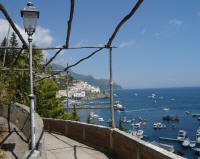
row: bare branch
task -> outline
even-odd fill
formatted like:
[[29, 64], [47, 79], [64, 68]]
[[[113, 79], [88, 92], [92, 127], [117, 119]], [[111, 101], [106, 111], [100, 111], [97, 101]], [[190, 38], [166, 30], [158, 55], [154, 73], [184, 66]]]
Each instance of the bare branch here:
[[104, 48], [101, 48], [97, 50], [92, 53], [88, 56], [79, 60], [79, 61], [72, 65], [67, 66], [64, 70], [65, 71], [69, 70], [68, 69], [77, 65], [81, 62], [91, 57]]
[[54, 76], [55, 75], [60, 74], [58, 73], [63, 72], [65, 71], [60, 71], [56, 73], [42, 78], [34, 81], [34, 83], [39, 82], [43, 80]]
[[[118, 48], [115, 46], [107, 46], [109, 47], [105, 46], [73, 46], [71, 47], [67, 47], [69, 48], [63, 47], [54, 47], [40, 48], [33, 48], [33, 50], [55, 50], [58, 49], [56, 50], [61, 49], [85, 49], [83, 48], [87, 49], [102, 48]], [[22, 47], [16, 47], [10, 46], [4, 47], [6, 46], [0, 46], [0, 49], [25, 49]]]
[[144, 0], [138, 0], [138, 1], [129, 14], [125, 16], [117, 26], [115, 29], [114, 33], [112, 35], [109, 39], [108, 44], [107, 42], [107, 47], [111, 46], [112, 42], [120, 28], [128, 19], [132, 17], [132, 16], [136, 11], [139, 7], [140, 5], [143, 1]]
[[71, 0], [71, 5], [70, 12], [70, 16], [68, 22], [68, 27], [66, 41], [66, 48], [68, 48], [69, 44], [70, 33], [71, 31], [71, 26], [73, 17], [74, 9], [74, 0]]
[[52, 75], [47, 76], [40, 79], [34, 81], [34, 82], [38, 82], [43, 80], [54, 76], [55, 75], [59, 74], [60, 72], [64, 72], [70, 70], [68, 69], [77, 65], [81, 62], [91, 57], [104, 48], [101, 48], [97, 50], [93, 52], [93, 53], [86, 57], [81, 59], [77, 62], [74, 64], [67, 66], [64, 70], [60, 71], [62, 70], [55, 71], [57, 72]]
[[6, 18], [13, 29], [18, 36], [22, 43], [23, 43], [24, 47], [28, 48], [28, 46], [26, 42], [22, 36], [19, 31], [16, 27], [14, 23], [8, 14], [6, 10], [2, 4], [0, 2], [0, 9], [3, 13]]
[[43, 66], [47, 67], [53, 60], [54, 59], [55, 59], [58, 54], [63, 50], [61, 49], [59, 49], [55, 54], [52, 58], [51, 56], [51, 59]]

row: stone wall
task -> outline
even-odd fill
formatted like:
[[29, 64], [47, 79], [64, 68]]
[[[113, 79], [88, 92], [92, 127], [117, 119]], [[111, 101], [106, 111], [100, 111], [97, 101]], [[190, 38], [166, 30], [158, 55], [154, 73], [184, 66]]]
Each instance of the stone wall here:
[[[3, 107], [3, 110], [0, 115], [7, 119], [7, 120], [15, 125], [24, 135], [29, 142], [30, 140], [30, 120], [29, 107], [26, 106], [18, 103], [14, 103]], [[45, 159], [46, 157], [46, 155], [44, 145], [44, 127], [43, 122], [39, 115], [36, 112], [35, 115], [35, 132], [36, 146], [35, 150], [37, 150], [33, 153], [30, 151], [26, 153], [24, 158], [32, 158]]]
[[66, 120], [59, 120], [55, 119], [43, 118], [44, 125], [44, 129], [51, 132], [55, 132], [73, 138], [77, 140], [97, 147], [112, 154], [115, 158], [120, 159], [183, 159], [183, 158], [151, 144], [141, 140], [128, 134], [117, 129], [113, 129], [106, 127], [97, 125], [87, 124], [85, 123]]

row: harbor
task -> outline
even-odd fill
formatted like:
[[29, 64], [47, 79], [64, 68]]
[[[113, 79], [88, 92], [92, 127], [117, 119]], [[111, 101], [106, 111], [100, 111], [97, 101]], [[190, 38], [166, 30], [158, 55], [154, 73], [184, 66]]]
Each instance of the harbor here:
[[[123, 125], [127, 130], [125, 132], [142, 130], [139, 132], [139, 136], [143, 130], [142, 140], [152, 143], [154, 141], [158, 143], [170, 145], [174, 146], [174, 152], [183, 156], [189, 159], [196, 159], [198, 156], [195, 150], [189, 146], [185, 147], [182, 145], [183, 141], [179, 141], [177, 138], [179, 130], [185, 130], [187, 133], [187, 138], [189, 138], [191, 143], [196, 140], [196, 136], [197, 130], [200, 124], [200, 121], [198, 120], [198, 116], [194, 116], [191, 114], [200, 114], [199, 108], [200, 104], [198, 102], [194, 102], [193, 98], [197, 99], [198, 97], [200, 100], [200, 88], [196, 89], [181, 89], [181, 94], [179, 89], [164, 89], [130, 90], [114, 91], [118, 95], [114, 97], [114, 101], [120, 101], [125, 109], [124, 111], [115, 111], [115, 119], [116, 127], [118, 127], [120, 117], [121, 117]], [[110, 114], [110, 109], [93, 109], [76, 109], [80, 117], [81, 121], [86, 122], [88, 115], [92, 112], [100, 117], [92, 118], [92, 120], [101, 125], [109, 126]], [[153, 99], [148, 97], [153, 93], [157, 95]], [[107, 102], [109, 101], [103, 100], [97, 100], [92, 102]], [[154, 128], [154, 123], [157, 123], [157, 128]], [[198, 144], [193, 148], [197, 148], [200, 146]], [[175, 95], [175, 91], [180, 92]], [[158, 100], [155, 104], [154, 100]], [[133, 132], [134, 136], [137, 133]], [[183, 99], [182, 96], [187, 97]], [[103, 118], [104, 122], [103, 120], [98, 118]], [[137, 93], [137, 95], [134, 94]]]

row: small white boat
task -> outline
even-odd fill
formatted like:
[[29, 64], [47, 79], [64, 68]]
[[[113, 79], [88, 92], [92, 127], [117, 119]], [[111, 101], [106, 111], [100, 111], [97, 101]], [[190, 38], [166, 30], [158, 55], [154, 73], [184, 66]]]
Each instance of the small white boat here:
[[177, 138], [177, 140], [182, 141], [184, 141], [185, 138], [187, 133], [185, 133], [187, 132], [183, 130], [179, 130]]
[[187, 138], [182, 142], [182, 146], [185, 147], [191, 146], [190, 145], [190, 140], [191, 139]]
[[196, 146], [196, 142], [194, 141], [190, 141], [190, 145], [188, 145], [192, 148], [194, 148]]
[[161, 110], [165, 111], [169, 111], [171, 109], [169, 108], [164, 108]]
[[125, 122], [130, 123], [132, 122], [132, 120], [128, 120]]
[[185, 111], [185, 112], [188, 116], [190, 113], [189, 111]]
[[140, 128], [141, 124], [140, 122], [135, 124], [134, 125], [135, 128]]
[[117, 110], [124, 111], [124, 107], [120, 104], [119, 103], [113, 106], [115, 110]]
[[143, 138], [143, 130], [139, 130], [136, 132], [136, 136], [141, 139]]
[[118, 95], [117, 94], [113, 94], [113, 96], [118, 97]]
[[152, 93], [152, 95], [150, 96], [148, 96], [148, 98], [155, 99], [156, 95], [157, 94]]
[[94, 113], [93, 118], [99, 118], [99, 115], [95, 114]]
[[94, 117], [94, 112], [90, 112], [90, 117], [94, 118], [92, 117]]
[[144, 138], [143, 137], [143, 130], [139, 130], [135, 131], [129, 131], [129, 135], [130, 134], [140, 139]]
[[104, 120], [101, 116], [100, 118], [99, 116], [98, 121], [103, 122], [104, 122]]
[[170, 152], [174, 152], [174, 146], [172, 145], [164, 144], [155, 142], [154, 140], [153, 142], [150, 142], [154, 145], [160, 147]]
[[199, 144], [200, 144], [200, 126], [197, 130], [196, 135], [196, 143]]

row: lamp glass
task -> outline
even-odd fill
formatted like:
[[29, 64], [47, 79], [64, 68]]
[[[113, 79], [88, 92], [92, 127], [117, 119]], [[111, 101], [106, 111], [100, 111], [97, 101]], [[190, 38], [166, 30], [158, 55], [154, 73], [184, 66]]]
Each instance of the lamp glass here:
[[23, 14], [23, 18], [25, 31], [29, 34], [33, 34], [35, 31], [37, 22], [38, 16], [37, 12], [29, 11], [24, 11]]

